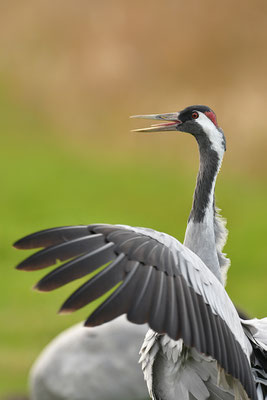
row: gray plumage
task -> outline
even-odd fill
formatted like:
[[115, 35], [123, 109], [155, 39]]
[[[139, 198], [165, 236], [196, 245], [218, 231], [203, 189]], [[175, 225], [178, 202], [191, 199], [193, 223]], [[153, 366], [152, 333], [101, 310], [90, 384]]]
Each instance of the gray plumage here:
[[85, 329], [82, 324], [78, 324], [57, 336], [42, 352], [32, 367], [30, 373], [30, 400], [143, 400], [148, 399], [148, 395], [142, 372], [138, 364], [138, 353], [147, 329], [145, 325], [132, 325], [123, 316], [108, 324], [93, 328]]
[[217, 253], [220, 267], [221, 275], [224, 286], [226, 285], [227, 275], [228, 270], [230, 266], [230, 260], [227, 258], [225, 253], [223, 253], [223, 249], [226, 243], [228, 235], [228, 231], [226, 227], [226, 220], [220, 215], [220, 211], [217, 207], [215, 210], [214, 224], [215, 240]]
[[139, 324], [147, 322], [150, 328], [141, 350], [141, 361], [150, 396], [155, 400], [204, 399], [219, 400], [241, 399], [266, 400], [266, 351], [267, 337], [264, 320], [255, 327], [255, 321], [246, 322], [245, 327], [224, 288], [229, 263], [222, 251], [227, 235], [225, 225], [216, 212], [214, 195], [216, 178], [220, 168], [226, 147], [223, 131], [218, 127], [216, 117], [212, 110], [205, 106], [191, 106], [178, 113], [140, 116], [165, 121], [140, 131], [168, 131], [173, 130], [187, 132], [195, 137], [199, 146], [200, 164], [192, 207], [183, 244], [169, 235], [146, 228], [138, 228], [122, 225], [96, 225], [57, 228], [35, 233], [15, 243], [17, 248], [45, 248], [19, 264], [17, 269], [30, 270], [39, 269], [55, 264], [57, 260], [70, 260], [47, 275], [36, 285], [37, 289], [45, 291], [52, 290], [92, 272], [102, 265], [108, 263], [107, 267], [100, 271], [71, 295], [62, 306], [61, 312], [78, 310], [112, 288], [113, 292], [86, 320], [86, 326], [97, 326], [126, 313], [129, 321]]

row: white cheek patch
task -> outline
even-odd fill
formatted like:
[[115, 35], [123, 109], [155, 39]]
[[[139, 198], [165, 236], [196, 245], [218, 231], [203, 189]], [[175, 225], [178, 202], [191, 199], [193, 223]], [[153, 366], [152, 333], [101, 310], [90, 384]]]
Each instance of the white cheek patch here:
[[211, 143], [212, 148], [220, 155], [223, 156], [225, 149], [224, 150], [223, 140], [221, 132], [217, 129], [213, 122], [203, 113], [198, 111], [199, 115], [199, 116], [196, 121], [200, 124], [207, 135]]

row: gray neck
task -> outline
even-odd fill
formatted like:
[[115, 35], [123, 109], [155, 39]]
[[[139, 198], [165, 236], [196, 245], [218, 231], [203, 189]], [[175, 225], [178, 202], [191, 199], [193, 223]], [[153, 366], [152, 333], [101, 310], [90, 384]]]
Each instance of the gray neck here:
[[217, 152], [212, 149], [209, 139], [202, 137], [201, 142], [198, 141], [200, 156], [200, 164], [194, 196], [192, 209], [190, 214], [186, 231], [184, 244], [200, 257], [206, 265], [214, 274], [222, 283], [220, 267], [216, 247], [216, 243], [214, 222], [215, 214], [214, 194], [216, 178], [222, 161]]

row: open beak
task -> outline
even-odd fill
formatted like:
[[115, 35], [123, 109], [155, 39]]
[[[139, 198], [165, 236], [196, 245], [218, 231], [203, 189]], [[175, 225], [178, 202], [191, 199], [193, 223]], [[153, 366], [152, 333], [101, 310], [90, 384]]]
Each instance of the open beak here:
[[179, 119], [179, 112], [174, 112], [176, 113], [155, 114], [145, 115], [137, 115], [129, 117], [131, 118], [135, 118], [150, 119], [164, 121], [164, 122], [151, 125], [151, 127], [132, 130], [132, 132], [154, 132], [169, 131], [173, 131], [177, 130], [177, 126], [181, 124], [182, 123]]

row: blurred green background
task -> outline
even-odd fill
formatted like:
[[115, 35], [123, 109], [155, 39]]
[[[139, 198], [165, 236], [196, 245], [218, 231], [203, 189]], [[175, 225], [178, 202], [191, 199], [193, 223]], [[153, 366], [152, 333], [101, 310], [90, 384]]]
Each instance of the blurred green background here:
[[58, 0], [43, 2], [39, 0], [17, 1], [1, 1], [0, 26], [0, 169], [1, 173], [0, 286], [0, 397], [16, 393], [27, 393], [27, 374], [32, 363], [44, 346], [59, 332], [87, 316], [88, 310], [84, 309], [71, 316], [57, 316], [56, 311], [77, 283], [49, 294], [36, 293], [29, 289], [44, 272], [28, 273], [15, 271], [14, 266], [26, 255], [11, 248], [12, 242], [28, 233], [53, 226], [100, 222], [129, 224], [150, 227], [170, 233], [182, 241], [191, 204], [198, 163], [197, 145], [189, 135], [179, 134], [146, 135], [129, 133], [130, 129], [141, 126], [127, 117], [132, 114], [176, 111], [192, 104], [206, 104], [214, 109], [227, 137], [227, 152], [217, 186], [217, 202], [227, 219], [230, 233], [226, 250], [232, 261], [227, 288], [232, 300], [252, 316], [262, 317], [267, 314], [266, 299], [267, 275], [266, 250], [267, 224], [267, 129], [266, 110], [267, 88], [267, 2], [258, 0], [250, 1], [157, 1]]

